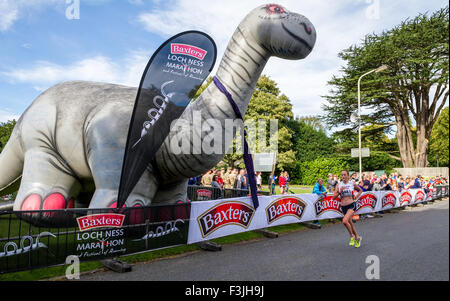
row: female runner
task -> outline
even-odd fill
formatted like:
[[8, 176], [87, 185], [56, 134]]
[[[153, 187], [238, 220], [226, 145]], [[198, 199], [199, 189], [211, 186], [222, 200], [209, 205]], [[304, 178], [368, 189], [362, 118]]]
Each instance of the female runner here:
[[[343, 170], [341, 173], [341, 177], [342, 181], [336, 186], [334, 194], [334, 200], [338, 197], [340, 198], [342, 211], [344, 215], [342, 222], [348, 231], [350, 235], [350, 241], [349, 245], [354, 247], [359, 248], [361, 243], [362, 237], [357, 234], [355, 227], [353, 223], [352, 218], [355, 208], [355, 200], [358, 199], [362, 192], [361, 188], [352, 180], [349, 179], [349, 174], [347, 170]], [[353, 194], [353, 190], [357, 190], [358, 192], [354, 198]]]

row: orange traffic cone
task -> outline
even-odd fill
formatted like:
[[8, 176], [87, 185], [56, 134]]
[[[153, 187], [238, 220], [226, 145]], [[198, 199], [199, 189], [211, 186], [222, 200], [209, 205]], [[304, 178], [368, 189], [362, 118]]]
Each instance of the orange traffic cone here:
[[359, 215], [355, 215], [351, 218], [355, 221], [361, 220], [360, 219]]

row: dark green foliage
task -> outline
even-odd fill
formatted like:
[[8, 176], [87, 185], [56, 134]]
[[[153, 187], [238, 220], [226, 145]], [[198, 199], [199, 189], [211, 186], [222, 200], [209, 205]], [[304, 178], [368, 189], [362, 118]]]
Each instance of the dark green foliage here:
[[16, 121], [14, 120], [3, 123], [0, 123], [0, 152], [1, 152], [8, 141], [15, 125], [16, 123]]
[[449, 167], [449, 107], [445, 107], [442, 111], [438, 119], [433, 128], [430, 139], [430, 145], [429, 149], [430, 151], [428, 158], [431, 166], [437, 166], [438, 162], [440, 167], [445, 166]]
[[348, 165], [344, 161], [334, 158], [318, 158], [312, 161], [299, 162], [296, 170], [296, 176], [301, 179], [302, 184], [310, 185], [314, 185], [317, 181], [318, 178], [322, 178], [326, 182], [329, 173], [335, 174], [339, 174], [344, 169], [348, 169]]

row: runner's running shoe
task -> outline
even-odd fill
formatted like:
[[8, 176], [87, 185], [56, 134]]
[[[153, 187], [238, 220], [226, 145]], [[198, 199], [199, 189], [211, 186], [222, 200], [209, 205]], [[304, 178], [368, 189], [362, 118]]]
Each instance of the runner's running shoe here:
[[362, 240], [362, 238], [360, 235], [359, 239], [355, 240], [354, 246], [357, 248], [359, 248]]
[[350, 240], [349, 245], [352, 246], [354, 246], [355, 242], [355, 240], [353, 236], [350, 238]]

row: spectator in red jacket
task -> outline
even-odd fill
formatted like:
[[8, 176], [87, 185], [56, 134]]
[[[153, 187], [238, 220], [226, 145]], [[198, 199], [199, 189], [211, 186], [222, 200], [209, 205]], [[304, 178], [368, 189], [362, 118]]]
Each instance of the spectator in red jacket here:
[[221, 187], [223, 190], [223, 184], [224, 186], [222, 175], [222, 173], [219, 169], [216, 173], [217, 178], [217, 182]]
[[280, 188], [280, 194], [284, 194], [285, 193], [286, 183], [283, 173], [280, 173], [280, 175], [278, 179]]

